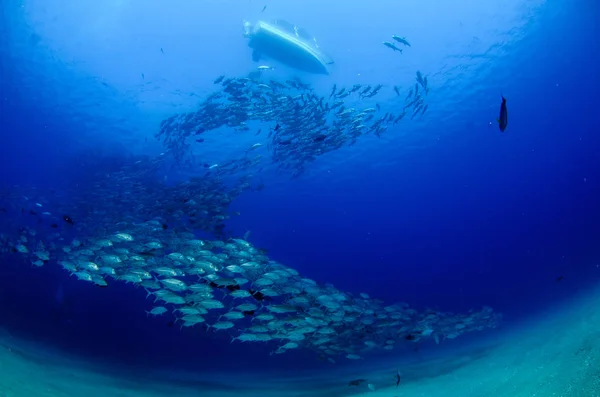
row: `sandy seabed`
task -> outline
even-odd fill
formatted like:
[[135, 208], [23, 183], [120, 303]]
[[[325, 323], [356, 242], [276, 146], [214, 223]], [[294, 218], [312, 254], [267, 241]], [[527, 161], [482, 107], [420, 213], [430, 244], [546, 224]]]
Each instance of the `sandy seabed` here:
[[[153, 376], [136, 376], [136, 371], [104, 371], [101, 366], [64, 357], [45, 348], [19, 341], [13, 336], [0, 333], [0, 397], [75, 396], [92, 397], [196, 396], [219, 397], [307, 397], [311, 396], [428, 397], [505, 397], [565, 397], [569, 396], [600, 397], [600, 289], [584, 294], [549, 312], [517, 327], [509, 327], [491, 332], [489, 338], [453, 349], [442, 349], [444, 353], [417, 360], [397, 359], [391, 355], [383, 360], [372, 361], [366, 360], [316, 373], [303, 373], [285, 377], [267, 374], [212, 374]], [[376, 390], [371, 390], [364, 384], [358, 387], [348, 387], [348, 380], [366, 378]], [[396, 388], [394, 376], [398, 367], [402, 375], [401, 387]]]

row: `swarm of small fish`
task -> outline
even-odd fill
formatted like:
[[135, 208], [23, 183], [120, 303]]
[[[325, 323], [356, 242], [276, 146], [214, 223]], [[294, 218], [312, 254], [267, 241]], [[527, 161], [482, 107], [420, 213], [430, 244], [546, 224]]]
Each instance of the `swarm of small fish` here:
[[[306, 164], [324, 154], [355, 143], [360, 137], [371, 134], [379, 136], [409, 115], [411, 119], [423, 115], [427, 111], [426, 96], [429, 92], [426, 78], [417, 71], [417, 84], [409, 89], [404, 101], [386, 111], [373, 101], [383, 88], [382, 84], [372, 85], [355, 84], [351, 87], [339, 87], [335, 84], [328, 95], [319, 95], [308, 85], [296, 79], [283, 82], [263, 79], [263, 69], [242, 78], [228, 78], [221, 76], [214, 81], [221, 88], [207, 97], [200, 105], [197, 111], [174, 115], [162, 121], [156, 137], [162, 141], [168, 151], [181, 161], [193, 150], [194, 142], [204, 142], [198, 136], [212, 130], [225, 126], [236, 132], [248, 132], [252, 129], [250, 123], [254, 121], [269, 125], [257, 131], [253, 135], [266, 134], [266, 144], [260, 143], [250, 148], [249, 152], [260, 146], [264, 146], [270, 151], [272, 160], [279, 168], [291, 170], [292, 176], [299, 176], [304, 172]], [[246, 161], [257, 163], [263, 158], [259, 155]], [[402, 96], [399, 87], [394, 86], [396, 97]], [[364, 105], [362, 101], [369, 101], [370, 105]]]
[[[4, 255], [21, 255], [35, 267], [57, 263], [72, 276], [100, 287], [107, 287], [114, 282], [131, 284], [145, 289], [153, 306], [146, 311], [152, 316], [171, 316], [180, 327], [206, 327], [216, 332], [228, 333], [233, 343], [270, 342], [277, 346], [272, 353], [278, 354], [293, 349], [304, 348], [316, 351], [320, 358], [335, 362], [335, 358], [359, 359], [368, 351], [380, 349], [391, 350], [401, 343], [414, 343], [429, 339], [438, 343], [442, 340], [455, 338], [464, 333], [495, 327], [502, 317], [488, 307], [462, 314], [446, 313], [435, 310], [417, 311], [404, 303], [386, 304], [364, 293], [354, 294], [341, 291], [329, 284], [320, 284], [267, 256], [266, 252], [244, 239], [226, 236], [221, 225], [229, 216], [228, 205], [234, 197], [251, 186], [242, 180], [229, 189], [215, 177], [203, 177], [169, 185], [142, 170], [145, 163], [151, 170], [161, 163], [146, 158], [107, 174], [100, 173], [77, 187], [80, 195], [72, 197], [66, 192], [51, 198], [38, 189], [10, 188], [0, 193], [0, 215], [3, 221], [0, 242]], [[214, 237], [199, 238], [201, 230]]]

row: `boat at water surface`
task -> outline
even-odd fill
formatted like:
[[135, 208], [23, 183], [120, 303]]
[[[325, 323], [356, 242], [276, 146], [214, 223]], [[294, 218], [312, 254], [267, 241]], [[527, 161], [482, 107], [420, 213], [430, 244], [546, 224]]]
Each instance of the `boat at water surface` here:
[[245, 37], [249, 39], [249, 45], [253, 50], [252, 58], [256, 62], [265, 59], [272, 59], [299, 70], [316, 74], [329, 74], [329, 65], [333, 64], [332, 60], [320, 50], [314, 38], [301, 28], [282, 20], [278, 20], [272, 23], [260, 21], [254, 24], [248, 22], [244, 23]]

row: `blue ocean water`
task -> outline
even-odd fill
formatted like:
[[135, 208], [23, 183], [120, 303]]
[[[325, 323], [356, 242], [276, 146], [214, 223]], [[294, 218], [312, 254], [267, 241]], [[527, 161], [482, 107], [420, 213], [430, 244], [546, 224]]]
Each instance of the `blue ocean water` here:
[[[440, 343], [427, 342], [398, 349], [399, 355], [425, 360], [427, 354], [503, 335], [544, 313], [551, 312], [598, 285], [600, 227], [600, 138], [597, 125], [600, 56], [599, 5], [592, 1], [439, 2], [435, 1], [326, 3], [320, 2], [181, 2], [169, 5], [159, 1], [1, 1], [0, 48], [0, 179], [6, 203], [18, 184], [58, 194], [85, 186], [93, 175], [114, 173], [137, 158], [172, 158], [168, 147], [155, 138], [162, 119], [193, 110], [218, 87], [212, 82], [219, 76], [243, 78], [263, 63], [275, 68], [267, 78], [283, 82], [296, 77], [313, 88], [316, 96], [329, 97], [332, 88], [382, 84], [381, 95], [367, 103], [381, 107], [380, 113], [402, 109], [392, 87], [401, 86], [402, 101], [418, 70], [429, 78], [428, 112], [390, 127], [380, 136], [366, 135], [305, 165], [303, 174], [292, 179], [290, 170], [278, 170], [265, 147], [262, 167], [252, 171], [254, 184], [264, 184], [264, 190], [244, 192], [234, 199], [228, 210], [241, 213], [225, 222], [227, 232], [240, 238], [248, 231], [251, 244], [266, 249], [269, 257], [320, 283], [329, 283], [350, 294], [366, 293], [389, 304], [402, 301], [417, 309], [460, 313], [487, 306], [502, 314], [501, 326]], [[314, 371], [325, 378], [332, 367], [306, 348], [272, 356], [276, 345], [231, 343], [230, 334], [173, 326], [169, 318], [146, 316], [152, 305], [143, 288], [117, 281], [102, 289], [76, 279], [51, 260], [39, 269], [17, 254], [6, 252], [0, 258], [0, 326], [10, 334], [89, 361], [139, 370], [223, 371], [227, 374]], [[284, 19], [310, 30], [333, 61], [328, 75], [309, 74], [267, 59], [255, 63], [243, 33], [243, 21]], [[204, 164], [219, 163], [239, 156], [257, 140], [254, 127], [244, 133], [225, 127], [202, 134], [204, 142], [194, 144], [195, 168], [166, 167], [159, 172], [166, 186], [206, 172]], [[380, 44], [395, 34], [411, 42], [400, 55]], [[509, 124], [504, 134], [496, 123], [502, 95], [507, 98]], [[10, 235], [16, 222], [24, 221], [18, 213], [1, 214], [2, 232]], [[390, 359], [386, 352], [374, 352], [364, 361]], [[57, 230], [66, 239], [76, 238], [61, 225]], [[337, 359], [339, 366], [367, 365]], [[41, 228], [29, 219], [23, 226]]]

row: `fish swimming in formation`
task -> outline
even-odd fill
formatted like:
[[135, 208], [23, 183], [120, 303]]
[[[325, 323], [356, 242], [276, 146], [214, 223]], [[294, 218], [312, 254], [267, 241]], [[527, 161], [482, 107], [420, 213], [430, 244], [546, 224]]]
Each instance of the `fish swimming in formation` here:
[[[365, 294], [354, 295], [301, 276], [297, 271], [266, 256], [266, 252], [242, 238], [199, 239], [190, 227], [184, 228], [196, 211], [210, 205], [216, 208], [232, 201], [225, 193], [210, 192], [211, 182], [198, 180], [173, 186], [157, 185], [153, 190], [141, 185], [143, 178], [134, 180], [125, 177], [108, 179], [99, 191], [96, 184], [81, 196], [90, 205], [90, 197], [100, 197], [105, 190], [109, 195], [93, 203], [99, 211], [90, 218], [82, 217], [78, 224], [79, 229], [86, 230], [84, 244], [79, 240], [65, 241], [56, 233], [50, 243], [32, 239], [39, 234], [33, 229], [23, 228], [14, 242], [8, 242], [8, 248], [29, 258], [35, 266], [42, 266], [52, 258], [79, 280], [93, 283], [99, 287], [107, 287], [110, 280], [137, 285], [146, 289], [148, 295], [164, 303], [149, 309], [148, 316], [173, 316], [182, 328], [200, 325], [213, 331], [227, 333], [235, 342], [279, 342], [278, 354], [297, 348], [309, 348], [327, 359], [343, 355], [350, 360], [360, 360], [364, 346], [389, 350], [388, 346], [403, 342], [398, 327], [422, 339], [432, 334], [421, 329], [424, 325], [444, 338], [452, 339], [465, 332], [478, 330], [495, 325], [498, 319], [489, 308], [464, 314], [419, 312], [403, 304], [385, 305]], [[184, 222], [173, 219], [174, 227], [164, 228], [160, 215], [166, 208], [173, 209], [176, 204]], [[155, 218], [140, 222], [122, 220], [139, 210], [145, 213], [157, 214]], [[219, 227], [208, 221], [205, 225], [194, 223], [196, 227], [219, 237]], [[120, 211], [113, 216], [105, 214], [115, 200]], [[215, 222], [220, 222], [224, 207], [213, 215]], [[179, 279], [187, 275], [194, 276], [190, 281]], [[362, 385], [362, 381], [353, 381], [350, 385]], [[366, 331], [371, 327], [378, 329], [376, 333]], [[248, 317], [252, 318], [250, 322], [238, 321]], [[181, 200], [182, 195], [195, 198]]]
[[508, 120], [508, 118], [506, 100], [502, 94], [502, 100], [501, 104], [499, 117], [497, 120], [499, 126], [500, 132], [504, 132], [507, 126]]
[[[161, 122], [158, 137], [177, 161], [185, 159], [187, 149], [197, 136], [222, 127], [241, 133], [254, 130], [247, 122], [258, 122], [269, 131], [240, 158], [222, 159], [216, 164], [201, 162], [204, 174], [186, 177], [178, 183], [167, 183], [160, 170], [165, 169], [164, 153], [154, 157], [135, 157], [116, 168], [107, 165], [104, 157], [96, 157], [95, 173], [81, 175], [87, 182], [73, 191], [45, 194], [40, 190], [17, 186], [10, 195], [0, 194], [0, 208], [22, 208], [25, 213], [36, 208], [36, 200], [53, 213], [67, 213], [62, 219], [74, 227], [58, 226], [61, 216], [51, 217], [38, 224], [16, 229], [13, 236], [0, 236], [0, 250], [19, 254], [37, 267], [50, 260], [81, 280], [105, 288], [109, 282], [133, 284], [146, 290], [160, 306], [151, 307], [148, 315], [169, 316], [168, 326], [204, 327], [231, 337], [231, 341], [279, 343], [276, 354], [299, 348], [309, 349], [333, 364], [341, 356], [349, 360], [361, 360], [366, 347], [389, 350], [399, 345], [431, 338], [436, 342], [497, 325], [501, 316], [488, 307], [462, 314], [421, 312], [401, 303], [388, 305], [363, 293], [355, 294], [303, 277], [296, 270], [270, 258], [266, 250], [256, 247], [245, 238], [236, 238], [225, 227], [227, 220], [241, 213], [231, 211], [229, 205], [244, 192], [261, 190], [265, 184], [253, 185], [251, 173], [261, 169], [262, 152], [270, 149], [274, 162], [298, 175], [308, 168], [304, 165], [323, 154], [354, 143], [361, 135], [374, 134], [379, 137], [389, 127], [403, 119], [411, 106], [413, 114], [422, 113], [427, 107], [424, 96], [417, 92], [403, 105], [401, 95], [394, 95], [396, 109], [384, 109], [377, 98], [369, 104], [360, 105], [362, 99], [376, 97], [383, 84], [337, 87], [323, 94], [296, 78], [282, 82], [275, 79], [263, 80], [268, 73], [237, 78], [220, 76], [214, 82], [221, 85], [193, 111], [172, 115]], [[78, 240], [68, 241], [70, 229], [77, 229]], [[426, 88], [426, 77], [418, 74], [421, 91]], [[353, 103], [343, 102], [351, 94]], [[198, 239], [198, 230], [207, 237]]]
[[[383, 84], [355, 84], [345, 87], [334, 85], [330, 90], [319, 95], [313, 87], [297, 78], [289, 79], [282, 83], [259, 69], [256, 74], [249, 73], [246, 77], [227, 77], [220, 75], [213, 82], [219, 85], [218, 90], [209, 95], [201, 104], [198, 111], [187, 114], [175, 114], [162, 121], [157, 136], [181, 164], [186, 163], [183, 158], [191, 155], [192, 147], [197, 147], [197, 142], [192, 141], [194, 135], [209, 133], [221, 126], [227, 126], [238, 133], [255, 130], [247, 123], [259, 121], [266, 132], [257, 135], [266, 140], [264, 148], [272, 153], [271, 159], [280, 170], [289, 170], [292, 177], [302, 174], [305, 164], [328, 152], [352, 145], [362, 136], [373, 135], [380, 137], [393, 126], [404, 120], [422, 117], [428, 107], [423, 94], [405, 95], [410, 90], [415, 91], [414, 87], [407, 87], [406, 93], [397, 86], [394, 90], [397, 103], [386, 109], [379, 103], [371, 105], [385, 113], [381, 118], [365, 112], [372, 107], [361, 108], [360, 101], [377, 97], [383, 88]], [[230, 160], [229, 165], [204, 176], [223, 176], [255, 166], [267, 156], [260, 154], [249, 159], [241, 158]], [[416, 85], [423, 87], [419, 91], [425, 90], [426, 77], [418, 72]], [[412, 108], [411, 115], [407, 118], [408, 108]]]

